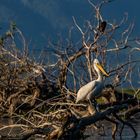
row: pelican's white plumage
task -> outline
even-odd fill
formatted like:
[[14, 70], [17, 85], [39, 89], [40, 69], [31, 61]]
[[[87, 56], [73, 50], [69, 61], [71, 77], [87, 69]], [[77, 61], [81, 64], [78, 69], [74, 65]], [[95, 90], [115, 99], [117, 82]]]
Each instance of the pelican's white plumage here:
[[101, 92], [103, 88], [104, 84], [104, 83], [101, 72], [105, 74], [107, 76], [109, 76], [101, 66], [99, 63], [98, 59], [94, 59], [93, 66], [94, 64], [94, 68], [97, 73], [98, 77], [97, 79], [90, 82], [80, 88], [77, 93], [76, 103], [78, 103], [80, 101], [87, 100], [91, 100], [95, 98], [96, 98], [101, 95]]

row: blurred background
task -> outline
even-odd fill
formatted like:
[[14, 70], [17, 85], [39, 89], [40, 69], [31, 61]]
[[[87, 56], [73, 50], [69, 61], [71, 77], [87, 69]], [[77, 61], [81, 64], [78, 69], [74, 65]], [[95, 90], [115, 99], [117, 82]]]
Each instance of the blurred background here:
[[[29, 40], [31, 40], [31, 43], [40, 48], [41, 47], [45, 47], [47, 44], [47, 39], [56, 40], [57, 40], [60, 35], [64, 38], [68, 37], [68, 32], [71, 27], [75, 26], [72, 19], [72, 16], [74, 16], [78, 22], [80, 26], [82, 26], [85, 20], [89, 20], [93, 17], [93, 13], [91, 5], [88, 2], [88, 0], [33, 0], [19, 0], [21, 1], [15, 0], [1, 0], [0, 3], [0, 35], [5, 30], [11, 21], [15, 21], [17, 25], [24, 33], [25, 37]], [[114, 21], [112, 20], [120, 21], [123, 17], [125, 13], [128, 13], [128, 20], [131, 22], [135, 22], [135, 28], [134, 35], [136, 36], [140, 36], [140, 31], [139, 33], [140, 27], [140, 15], [139, 17], [140, 7], [139, 9], [140, 1], [138, 0], [131, 1], [125, 0], [115, 0], [115, 1], [106, 5], [102, 13], [104, 15], [104, 19], [107, 20]], [[97, 0], [92, 1], [96, 3]]]

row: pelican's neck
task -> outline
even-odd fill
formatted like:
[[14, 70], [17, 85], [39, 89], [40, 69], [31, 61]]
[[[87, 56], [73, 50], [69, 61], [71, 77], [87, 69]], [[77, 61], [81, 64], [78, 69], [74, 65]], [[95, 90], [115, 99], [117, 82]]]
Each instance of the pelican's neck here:
[[102, 81], [103, 79], [101, 72], [98, 70], [97, 75], [98, 76], [97, 81]]
[[103, 79], [102, 75], [99, 69], [95, 66], [96, 67], [94, 67], [98, 77], [97, 80], [98, 81], [102, 81]]

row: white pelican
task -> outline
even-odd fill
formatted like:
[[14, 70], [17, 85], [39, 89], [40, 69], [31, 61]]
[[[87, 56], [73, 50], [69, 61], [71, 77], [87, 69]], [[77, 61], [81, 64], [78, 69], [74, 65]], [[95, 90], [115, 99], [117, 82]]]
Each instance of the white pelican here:
[[101, 92], [104, 86], [104, 83], [103, 78], [101, 73], [101, 71], [104, 75], [109, 76], [102, 67], [99, 62], [98, 59], [94, 59], [93, 66], [94, 64], [94, 68], [97, 73], [98, 77], [97, 79], [90, 82], [80, 88], [77, 93], [76, 103], [80, 102], [78, 101], [88, 100], [91, 104], [91, 100], [94, 100], [94, 104], [95, 102], [95, 98], [99, 97], [100, 95], [101, 97]]

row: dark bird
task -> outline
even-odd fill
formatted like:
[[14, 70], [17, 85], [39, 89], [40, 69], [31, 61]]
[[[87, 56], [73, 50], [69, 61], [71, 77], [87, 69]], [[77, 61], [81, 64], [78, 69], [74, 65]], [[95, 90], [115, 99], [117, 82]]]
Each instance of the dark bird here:
[[101, 21], [103, 22], [100, 22], [98, 30], [102, 33], [104, 33], [104, 32], [106, 28], [107, 22], [105, 21]]

